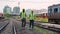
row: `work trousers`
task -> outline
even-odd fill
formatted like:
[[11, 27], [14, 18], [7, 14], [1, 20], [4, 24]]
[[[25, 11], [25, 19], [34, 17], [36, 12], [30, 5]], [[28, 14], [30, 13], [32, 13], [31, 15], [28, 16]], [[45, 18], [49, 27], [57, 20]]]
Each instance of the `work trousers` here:
[[22, 21], [22, 27], [25, 27], [26, 25], [26, 18], [23, 18]]
[[34, 20], [30, 20], [30, 24], [29, 27], [33, 29], [34, 27]]

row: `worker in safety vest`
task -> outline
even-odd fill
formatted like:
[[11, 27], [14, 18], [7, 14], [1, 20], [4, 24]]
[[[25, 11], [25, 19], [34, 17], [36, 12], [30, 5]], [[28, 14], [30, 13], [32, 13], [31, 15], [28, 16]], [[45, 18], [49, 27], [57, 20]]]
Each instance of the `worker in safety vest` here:
[[26, 25], [26, 13], [24, 8], [21, 14], [21, 16], [22, 20], [21, 18], [22, 22], [22, 27], [25, 27]]
[[33, 10], [29, 16], [30, 20], [30, 24], [29, 27], [33, 29], [34, 27], [34, 17]]

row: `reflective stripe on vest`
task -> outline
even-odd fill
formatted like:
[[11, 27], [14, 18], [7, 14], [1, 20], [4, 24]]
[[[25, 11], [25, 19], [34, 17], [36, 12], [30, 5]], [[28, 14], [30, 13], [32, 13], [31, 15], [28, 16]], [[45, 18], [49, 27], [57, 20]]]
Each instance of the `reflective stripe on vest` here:
[[34, 20], [34, 14], [30, 14], [30, 20]]
[[22, 18], [26, 18], [26, 13], [24, 12], [22, 12]]

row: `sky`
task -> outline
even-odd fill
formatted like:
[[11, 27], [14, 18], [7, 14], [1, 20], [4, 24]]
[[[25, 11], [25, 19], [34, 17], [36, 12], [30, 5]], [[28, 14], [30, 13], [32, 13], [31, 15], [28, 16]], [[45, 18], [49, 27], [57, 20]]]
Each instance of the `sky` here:
[[0, 0], [0, 13], [3, 13], [3, 10], [4, 6], [8, 5], [9, 6], [13, 9], [13, 7], [18, 6], [20, 7], [20, 10], [24, 9], [22, 8], [29, 9], [39, 9], [37, 10], [44, 9], [48, 9], [48, 6], [50, 6], [54, 4], [60, 4], [60, 0]]

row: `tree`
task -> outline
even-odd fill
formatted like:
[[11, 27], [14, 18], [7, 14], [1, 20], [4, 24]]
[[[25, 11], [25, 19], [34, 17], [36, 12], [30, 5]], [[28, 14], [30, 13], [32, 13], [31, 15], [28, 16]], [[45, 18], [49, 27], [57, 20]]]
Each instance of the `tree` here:
[[5, 17], [9, 17], [7, 18], [11, 17], [11, 14], [7, 13], [6, 12]]

